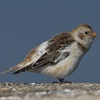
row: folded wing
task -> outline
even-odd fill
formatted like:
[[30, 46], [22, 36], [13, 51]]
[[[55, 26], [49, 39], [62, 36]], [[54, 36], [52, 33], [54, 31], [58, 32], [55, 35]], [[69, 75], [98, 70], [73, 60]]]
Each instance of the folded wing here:
[[[49, 40], [48, 44], [45, 49], [46, 52], [42, 55], [38, 58], [40, 59], [38, 59], [34, 62], [33, 62], [29, 65], [20, 69], [19, 69], [13, 73], [16, 74], [21, 72], [33, 70], [34, 72], [34, 69], [42, 67], [46, 65], [47, 66], [48, 66], [59, 63], [60, 61], [66, 58], [70, 55], [70, 49], [69, 49], [71, 44], [74, 42], [74, 41], [69, 34], [65, 33], [62, 33], [56, 36], [50, 40]], [[43, 52], [42, 50], [41, 52]]]
[[46, 65], [53, 65], [58, 63], [62, 60], [66, 58], [70, 55], [70, 49], [69, 49], [71, 44], [74, 42], [73, 38], [69, 35], [71, 34], [64, 33], [62, 33], [58, 35], [52, 38], [52, 39], [41, 44], [35, 48], [31, 50], [24, 60], [19, 64], [14, 67], [12, 67], [9, 69], [0, 73], [1, 74], [3, 74], [7, 72], [14, 71], [13, 75], [14, 74], [16, 74], [21, 72], [33, 70], [34, 72], [34, 69], [42, 67]]

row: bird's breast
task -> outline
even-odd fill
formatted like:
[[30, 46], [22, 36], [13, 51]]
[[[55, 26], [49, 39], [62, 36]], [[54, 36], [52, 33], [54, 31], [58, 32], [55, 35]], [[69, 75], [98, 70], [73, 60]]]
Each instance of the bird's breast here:
[[49, 66], [45, 66], [42, 71], [44, 73], [57, 78], [63, 78], [65, 76], [70, 74], [77, 68], [78, 64], [84, 53], [82, 51], [79, 47], [77, 43], [78, 42], [74, 42], [70, 47], [69, 49], [70, 53], [70, 55], [65, 59], [64, 59], [58, 63], [54, 65]]

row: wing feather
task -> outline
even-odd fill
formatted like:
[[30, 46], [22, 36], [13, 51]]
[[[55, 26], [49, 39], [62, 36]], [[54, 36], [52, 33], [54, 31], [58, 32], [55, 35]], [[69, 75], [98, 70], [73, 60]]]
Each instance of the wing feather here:
[[31, 70], [33, 70], [37, 68], [41, 67], [45, 65], [49, 65], [47, 66], [51, 65], [56, 64], [60, 61], [64, 59], [70, 55], [70, 52], [68, 48], [70, 47], [70, 44], [74, 42], [73, 38], [68, 34], [66, 33], [62, 33], [56, 36], [50, 40], [49, 41], [47, 47], [45, 49], [46, 52], [42, 55], [41, 56], [35, 63], [33, 62], [29, 65], [23, 68], [19, 69], [13, 73], [15, 74], [26, 71]]
[[34, 64], [39, 60], [41, 56], [45, 54], [47, 52], [46, 49], [48, 42], [49, 41], [46, 41], [44, 42], [30, 51], [29, 53], [22, 62], [15, 66], [10, 68], [10, 69], [4, 71], [0, 73], [1, 74], [7, 73], [8, 72], [15, 71], [15, 72], [24, 68], [26, 68], [32, 64]]

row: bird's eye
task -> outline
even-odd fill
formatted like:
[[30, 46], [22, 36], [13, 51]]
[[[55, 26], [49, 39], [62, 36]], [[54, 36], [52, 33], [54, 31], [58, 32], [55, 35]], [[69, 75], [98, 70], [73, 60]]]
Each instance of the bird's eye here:
[[85, 32], [85, 34], [88, 34], [88, 32]]

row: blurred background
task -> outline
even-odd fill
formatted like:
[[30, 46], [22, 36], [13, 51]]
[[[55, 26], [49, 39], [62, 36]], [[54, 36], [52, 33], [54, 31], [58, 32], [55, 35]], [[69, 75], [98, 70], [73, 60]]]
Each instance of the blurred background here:
[[[34, 47], [55, 35], [56, 33], [63, 32], [67, 32], [69, 31], [78, 25], [84, 23], [91, 25], [95, 32], [96, 31], [99, 35], [100, 31], [100, 1], [98, 0], [47, 0], [0, 0], [0, 72], [13, 66], [21, 62], [29, 51]], [[75, 82], [85, 82], [89, 83], [90, 82], [95, 83], [99, 83], [100, 81], [100, 36], [99, 36], [97, 37], [96, 37], [94, 42], [89, 52], [84, 56], [79, 65], [79, 66], [75, 72], [69, 76], [64, 79]], [[45, 75], [33, 73], [25, 72], [26, 73], [22, 73], [15, 75], [11, 74], [13, 73], [9, 73], [2, 75], [0, 75], [0, 83], [8, 82], [17, 83], [40, 83], [42, 82], [47, 83], [57, 81], [57, 80]]]

